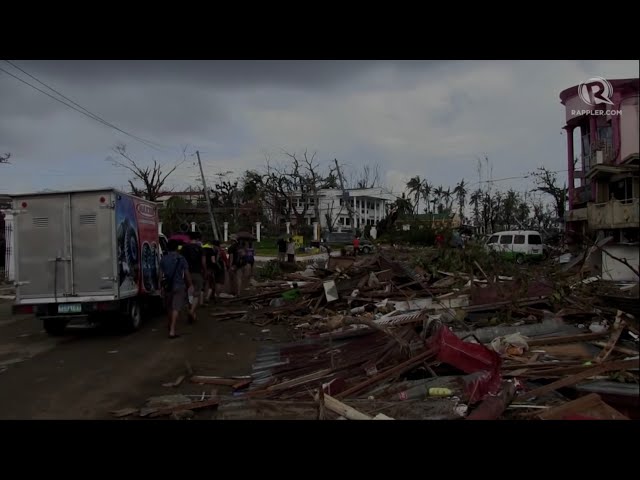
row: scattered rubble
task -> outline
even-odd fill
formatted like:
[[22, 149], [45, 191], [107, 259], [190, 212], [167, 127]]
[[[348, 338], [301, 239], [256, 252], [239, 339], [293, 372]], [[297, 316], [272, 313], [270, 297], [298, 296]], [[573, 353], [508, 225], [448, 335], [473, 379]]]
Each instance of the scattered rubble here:
[[[613, 285], [593, 276], [584, 278], [579, 261], [549, 261], [545, 265], [503, 268], [498, 263], [482, 265], [468, 253], [443, 254], [433, 250], [428, 260], [416, 254], [382, 250], [379, 254], [360, 257], [331, 257], [324, 265], [304, 266], [304, 272], [284, 273], [281, 278], [252, 283], [250, 292], [220, 302], [222, 310], [212, 314], [212, 319], [250, 323], [262, 328], [275, 322], [290, 327], [294, 342], [262, 344], [248, 377], [221, 377], [187, 372], [191, 383], [217, 385], [231, 394], [193, 400], [181, 398], [170, 405], [147, 405], [139, 412], [153, 418], [210, 407], [215, 409], [214, 419], [281, 418], [369, 420], [438, 419], [628, 419], [638, 415], [638, 320], [622, 301], [613, 308], [607, 299], [637, 295], [637, 285]], [[457, 270], [443, 268], [443, 261], [461, 267]]]

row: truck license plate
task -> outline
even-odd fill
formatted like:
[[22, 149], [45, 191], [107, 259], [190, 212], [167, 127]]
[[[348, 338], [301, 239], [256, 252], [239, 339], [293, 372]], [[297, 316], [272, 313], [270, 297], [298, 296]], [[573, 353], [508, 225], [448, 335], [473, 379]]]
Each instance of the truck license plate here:
[[81, 304], [59, 304], [58, 307], [58, 313], [81, 313], [82, 309], [81, 308]]

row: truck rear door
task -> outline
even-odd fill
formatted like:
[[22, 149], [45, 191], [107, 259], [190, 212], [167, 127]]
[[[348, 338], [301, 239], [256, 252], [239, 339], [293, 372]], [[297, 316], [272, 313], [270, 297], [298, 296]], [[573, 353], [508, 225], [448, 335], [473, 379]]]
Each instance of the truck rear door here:
[[67, 211], [68, 200], [67, 196], [39, 196], [27, 198], [19, 198], [13, 206], [19, 212], [15, 219], [16, 229], [16, 279], [18, 284], [17, 299], [31, 299], [45, 297], [63, 297], [71, 293], [70, 268], [70, 259], [68, 250]]
[[78, 297], [114, 295], [116, 286], [115, 274], [114, 246], [112, 194], [102, 192], [83, 192], [54, 195], [45, 195], [18, 199], [15, 208], [21, 210], [16, 219], [17, 229], [17, 260], [18, 300], [45, 298], [60, 302], [66, 302]]
[[72, 296], [82, 297], [114, 294], [116, 286], [116, 279], [114, 255], [114, 211], [112, 207], [112, 197], [111, 193], [89, 192], [71, 193], [70, 224], [72, 271]]

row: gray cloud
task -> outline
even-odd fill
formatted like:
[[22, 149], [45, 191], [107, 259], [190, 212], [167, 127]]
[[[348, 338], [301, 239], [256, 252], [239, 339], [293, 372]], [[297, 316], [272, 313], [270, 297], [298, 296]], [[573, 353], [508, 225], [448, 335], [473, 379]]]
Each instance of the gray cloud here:
[[[154, 158], [164, 162], [175, 162], [184, 144], [201, 150], [208, 176], [221, 171], [254, 168], [263, 164], [263, 151], [315, 149], [324, 163], [336, 158], [355, 169], [361, 165], [379, 163], [389, 187], [397, 191], [408, 178], [417, 174], [437, 184], [450, 185], [462, 179], [477, 181], [477, 156], [487, 154], [493, 163], [494, 178], [521, 175], [543, 164], [557, 171], [565, 168], [564, 111], [558, 96], [560, 91], [594, 75], [616, 78], [637, 77], [638, 61], [473, 61], [455, 62], [387, 61], [15, 61], [19, 66], [124, 130], [163, 145], [159, 152], [72, 110], [0, 72], [0, 150], [13, 152], [13, 166], [0, 166], [0, 191], [30, 189], [114, 185], [126, 185], [127, 174], [103, 161], [117, 142], [126, 142], [131, 153], [144, 164]], [[197, 172], [188, 161], [176, 173], [173, 180], [178, 188], [193, 182]], [[3, 62], [2, 67], [34, 82]], [[35, 177], [34, 168], [43, 173]]]

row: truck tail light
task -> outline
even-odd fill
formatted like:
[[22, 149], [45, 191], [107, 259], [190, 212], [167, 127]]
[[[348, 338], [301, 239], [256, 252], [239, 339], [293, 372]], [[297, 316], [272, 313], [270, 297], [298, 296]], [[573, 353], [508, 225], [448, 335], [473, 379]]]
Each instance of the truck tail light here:
[[34, 307], [30, 305], [17, 305], [14, 310], [15, 314], [23, 315], [30, 314], [34, 313]]

